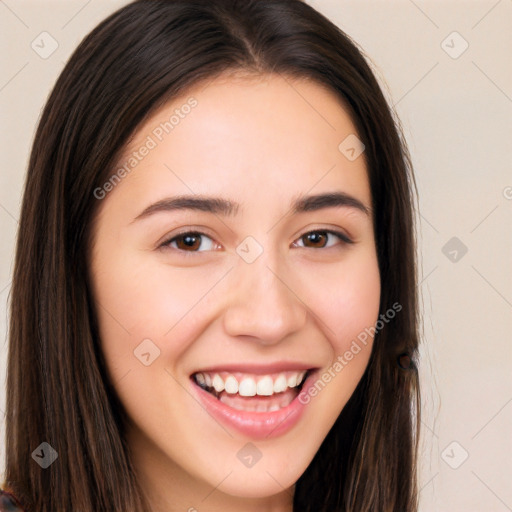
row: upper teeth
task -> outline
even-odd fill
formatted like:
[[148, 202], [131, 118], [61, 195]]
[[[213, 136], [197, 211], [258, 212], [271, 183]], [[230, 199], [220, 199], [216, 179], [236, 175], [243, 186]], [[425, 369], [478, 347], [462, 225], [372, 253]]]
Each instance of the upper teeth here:
[[225, 390], [226, 393], [233, 394], [237, 393], [242, 396], [269, 396], [275, 393], [279, 393], [284, 391], [288, 388], [293, 388], [299, 385], [302, 381], [307, 371], [291, 371], [272, 375], [250, 376], [239, 373], [230, 373], [226, 372], [216, 373], [212, 373], [201, 372], [194, 374], [194, 378], [199, 385], [208, 387], [212, 387], [218, 392]]

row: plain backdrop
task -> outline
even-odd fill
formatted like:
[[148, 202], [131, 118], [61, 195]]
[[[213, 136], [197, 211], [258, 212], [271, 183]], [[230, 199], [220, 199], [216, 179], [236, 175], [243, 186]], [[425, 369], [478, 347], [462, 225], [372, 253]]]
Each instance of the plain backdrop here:
[[[364, 52], [401, 121], [414, 163], [419, 192], [419, 245], [423, 326], [421, 372], [422, 391], [421, 512], [504, 512], [512, 510], [512, 378], [512, 279], [510, 270], [512, 258], [512, 143], [512, 0], [450, 1], [404, 0], [400, 1], [317, 0], [309, 2], [351, 35]], [[15, 241], [23, 183], [31, 144], [40, 112], [60, 71], [82, 38], [99, 22], [127, 1], [84, 0], [46, 1], [0, 0], [0, 106], [1, 114], [0, 137], [0, 334], [3, 348], [0, 352], [0, 432], [0, 473], [4, 463], [5, 378], [7, 354], [8, 306]]]

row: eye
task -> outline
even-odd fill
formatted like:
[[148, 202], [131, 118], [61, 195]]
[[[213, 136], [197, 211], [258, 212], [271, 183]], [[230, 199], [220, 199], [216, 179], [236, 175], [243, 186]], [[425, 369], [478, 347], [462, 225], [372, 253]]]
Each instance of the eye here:
[[[176, 249], [185, 252], [203, 252], [198, 250], [200, 247], [204, 247], [205, 245], [202, 241], [203, 236], [212, 242], [206, 244], [205, 250], [212, 250], [213, 240], [205, 234], [197, 231], [189, 231], [181, 233], [162, 243], [160, 247]], [[176, 243], [176, 247], [172, 245]]]
[[[315, 230], [304, 234], [297, 240], [307, 240], [307, 244], [308, 243], [314, 244], [303, 246], [306, 248], [328, 248], [327, 242], [329, 235], [333, 235], [340, 240], [341, 240], [342, 244], [350, 244], [354, 242], [347, 237], [344, 233], [336, 231], [328, 230]], [[295, 241], [294, 245], [297, 246]]]
[[[200, 252], [199, 248], [203, 246], [203, 250], [213, 250], [215, 244], [211, 238], [204, 233], [197, 231], [187, 231], [174, 236], [161, 244], [160, 248], [169, 248], [189, 253]], [[306, 240], [309, 245], [299, 246], [295, 241], [293, 247], [300, 247], [318, 249], [327, 248], [337, 244], [326, 245], [330, 234], [339, 239], [342, 244], [350, 244], [354, 242], [343, 233], [331, 230], [315, 230], [304, 234], [298, 240]], [[205, 248], [202, 242], [203, 237], [210, 241]]]

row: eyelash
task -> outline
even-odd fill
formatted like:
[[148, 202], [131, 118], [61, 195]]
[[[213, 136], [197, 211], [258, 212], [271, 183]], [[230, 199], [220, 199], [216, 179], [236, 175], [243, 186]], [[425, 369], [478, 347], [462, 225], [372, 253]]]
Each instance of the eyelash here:
[[[188, 251], [176, 248], [171, 248], [169, 245], [177, 239], [186, 235], [194, 235], [205, 236], [213, 241], [212, 237], [210, 237], [205, 233], [198, 231], [183, 231], [183, 232], [176, 234], [171, 238], [163, 242], [158, 248], [167, 249], [184, 253], [187, 255], [203, 252], [205, 251]], [[347, 244], [353, 244], [354, 242], [345, 234], [341, 232], [333, 230], [325, 230], [319, 229], [317, 230], [313, 230], [305, 233], [298, 238], [298, 240], [302, 239], [308, 235], [315, 233], [328, 234], [334, 235], [341, 241], [340, 245]], [[333, 247], [329, 247], [311, 248], [305, 247], [301, 247], [307, 249], [328, 249]]]

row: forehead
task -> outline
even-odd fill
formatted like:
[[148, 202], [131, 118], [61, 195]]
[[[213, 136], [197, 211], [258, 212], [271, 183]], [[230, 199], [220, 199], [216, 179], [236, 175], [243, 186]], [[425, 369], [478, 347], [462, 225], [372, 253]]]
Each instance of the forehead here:
[[[154, 113], [136, 130], [126, 145], [123, 157], [138, 148], [146, 135], [152, 134], [159, 139], [158, 128], [159, 123], [171, 122], [173, 134], [177, 134], [179, 130], [173, 131], [191, 111], [197, 121], [205, 122], [223, 119], [223, 124], [218, 128], [226, 127], [227, 118], [234, 122], [241, 121], [248, 128], [253, 127], [258, 123], [260, 128], [291, 128], [287, 136], [297, 135], [299, 129], [305, 130], [305, 135], [320, 128], [334, 132], [341, 130], [357, 133], [349, 113], [350, 109], [343, 98], [326, 85], [305, 77], [294, 77], [281, 74], [257, 74], [236, 70], [223, 73], [210, 79], [202, 80], [170, 100]], [[188, 108], [192, 97], [198, 103], [192, 108]], [[311, 130], [304, 129], [309, 125]]]
[[227, 75], [196, 85], [167, 103], [142, 124], [131, 139], [117, 163], [117, 168], [123, 166], [129, 170], [111, 195], [123, 193], [133, 194], [136, 189], [139, 196], [155, 200], [171, 193], [192, 193], [221, 192], [226, 196], [246, 196], [240, 202], [260, 201], [268, 202], [272, 197], [279, 201], [310, 191], [317, 192], [334, 188], [356, 195], [369, 204], [370, 200], [364, 154], [351, 162], [340, 149], [340, 144], [349, 137], [356, 137], [356, 128], [341, 100], [328, 88], [313, 81], [276, 75], [246, 77]]

